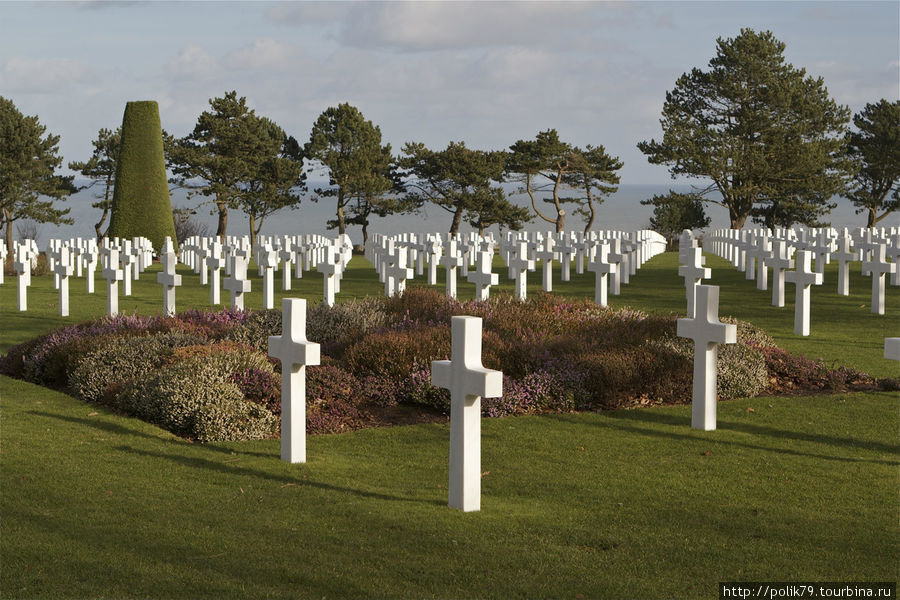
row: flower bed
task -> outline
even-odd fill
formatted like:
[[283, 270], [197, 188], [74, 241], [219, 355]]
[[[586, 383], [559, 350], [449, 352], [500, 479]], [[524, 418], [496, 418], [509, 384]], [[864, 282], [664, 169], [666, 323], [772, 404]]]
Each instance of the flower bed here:
[[[445, 413], [449, 412], [449, 393], [430, 384], [430, 362], [450, 357], [450, 316], [464, 314], [483, 317], [483, 364], [504, 372], [504, 397], [482, 400], [482, 416], [604, 409], [690, 402], [693, 343], [675, 336], [676, 317], [602, 308], [590, 302], [541, 295], [522, 303], [502, 294], [486, 302], [460, 303], [432, 290], [414, 288], [395, 298], [371, 298], [330, 307], [320, 304], [309, 308], [307, 331], [309, 339], [322, 344], [322, 365], [307, 369], [308, 430], [312, 433], [344, 431], [369, 426], [377, 409], [413, 404]], [[10, 349], [0, 361], [0, 372], [67, 391], [88, 402], [101, 403], [199, 441], [252, 439], [277, 436], [280, 410], [280, 364], [266, 356], [268, 335], [281, 335], [281, 311], [190, 311], [171, 317], [118, 316], [65, 327]], [[738, 323], [738, 344], [720, 346], [717, 385], [720, 399], [751, 396], [787, 386], [829, 390], [871, 379], [865, 374], [798, 358], [776, 347], [769, 336], [748, 323]]]

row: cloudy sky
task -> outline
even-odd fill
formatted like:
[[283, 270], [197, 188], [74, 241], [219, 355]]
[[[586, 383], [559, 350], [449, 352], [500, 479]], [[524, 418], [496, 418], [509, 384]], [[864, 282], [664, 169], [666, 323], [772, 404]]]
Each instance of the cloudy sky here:
[[556, 128], [563, 139], [578, 145], [601, 144], [624, 161], [622, 183], [667, 183], [666, 168], [648, 165], [635, 143], [660, 135], [659, 118], [665, 94], [684, 71], [705, 66], [714, 55], [716, 37], [735, 37], [742, 27], [771, 31], [785, 44], [787, 60], [824, 79], [833, 98], [857, 112], [868, 102], [898, 98], [900, 3], [892, 2], [416, 2], [412, 3], [352, 2], [0, 2], [0, 94], [13, 100], [22, 113], [39, 116], [50, 132], [60, 135], [64, 160], [87, 160], [98, 129], [118, 127], [127, 100], [158, 100], [164, 129], [178, 136], [187, 134], [211, 98], [236, 89], [258, 113], [273, 119], [298, 140], [307, 140], [313, 121], [326, 107], [349, 101], [380, 127], [395, 151], [411, 139], [439, 149], [455, 139], [475, 148], [498, 150], [547, 128]]

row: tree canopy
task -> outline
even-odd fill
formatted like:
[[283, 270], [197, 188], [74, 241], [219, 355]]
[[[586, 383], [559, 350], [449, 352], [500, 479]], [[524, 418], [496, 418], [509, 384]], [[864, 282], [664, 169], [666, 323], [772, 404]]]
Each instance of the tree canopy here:
[[[285, 207], [296, 207], [300, 201], [300, 193], [305, 187], [302, 148], [276, 124], [267, 118], [258, 116], [247, 106], [245, 97], [237, 97], [236, 91], [230, 91], [221, 98], [214, 98], [209, 101], [211, 110], [201, 113], [192, 133], [174, 144], [171, 163], [178, 183], [204, 196], [212, 197], [218, 213], [217, 237], [226, 234], [229, 209], [241, 210], [248, 215], [251, 238], [255, 238], [267, 216]], [[201, 179], [204, 183], [198, 186], [191, 183], [191, 179]]]
[[854, 177], [849, 197], [857, 207], [857, 213], [867, 211], [867, 227], [872, 227], [891, 213], [900, 209], [900, 101], [890, 102], [882, 98], [877, 104], [868, 103], [861, 112], [854, 115], [853, 120], [857, 130], [849, 134], [849, 150], [852, 157], [858, 161], [859, 168]]
[[[709, 61], [709, 70], [693, 69], [678, 79], [673, 90], [667, 92], [661, 120], [663, 139], [640, 142], [638, 146], [652, 164], [668, 165], [672, 177], [684, 176], [712, 181], [697, 190], [701, 198], [728, 208], [732, 228], [740, 228], [753, 211], [768, 226], [815, 220], [829, 211], [828, 199], [845, 190], [847, 177], [853, 168], [846, 156], [846, 134], [850, 110], [831, 99], [821, 78], [806, 77], [805, 70], [784, 62], [784, 45], [770, 33], [743, 29], [737, 38], [717, 39], [717, 55]], [[708, 197], [717, 192], [722, 200]]]
[[66, 216], [71, 209], [59, 209], [54, 206], [55, 201], [64, 199], [76, 190], [73, 184], [73, 177], [56, 175], [55, 171], [63, 162], [58, 153], [59, 136], [46, 133], [46, 127], [40, 124], [37, 116], [24, 116], [16, 107], [12, 101], [0, 96], [0, 223], [4, 229], [8, 253], [12, 253], [12, 224], [18, 219], [30, 219], [40, 223], [72, 224], [73, 220]]
[[708, 227], [710, 223], [710, 218], [706, 216], [702, 200], [694, 194], [684, 194], [670, 190], [667, 194], [654, 196], [650, 199], [640, 201], [644, 205], [651, 205], [655, 208], [649, 222], [650, 228], [666, 237], [669, 242], [677, 238], [686, 229], [702, 229]]
[[[616, 191], [620, 176], [615, 172], [624, 165], [618, 158], [607, 155], [603, 146], [594, 147], [589, 145], [583, 150], [560, 140], [556, 129], [550, 129], [538, 133], [534, 140], [519, 140], [511, 146], [506, 172], [524, 183], [524, 190], [529, 196], [534, 212], [544, 221], [554, 224], [557, 232], [564, 232], [567, 213], [563, 207], [563, 203], [574, 203], [578, 205], [575, 212], [585, 217], [587, 222], [586, 231], [594, 224], [594, 202], [603, 202], [603, 196]], [[538, 208], [536, 194], [550, 192], [550, 197], [541, 198], [544, 202], [553, 206], [555, 216], [547, 215]], [[574, 192], [575, 195], [562, 196], [566, 192]]]
[[[404, 208], [382, 197], [395, 186], [390, 173], [390, 166], [392, 162], [390, 145], [381, 145], [382, 138], [380, 128], [367, 120], [357, 108], [346, 103], [325, 110], [314, 123], [305, 150], [307, 157], [328, 170], [330, 187], [316, 189], [315, 193], [320, 197], [336, 197], [336, 218], [328, 223], [329, 228], [336, 228], [339, 234], [344, 234], [348, 223], [367, 225], [369, 213], [386, 214], [395, 208], [399, 210]], [[345, 211], [352, 200], [356, 200], [355, 208], [351, 208], [350, 221]]]
[[464, 142], [450, 142], [445, 150], [436, 151], [426, 148], [423, 143], [410, 142], [405, 145], [399, 163], [408, 178], [406, 182], [407, 197], [419, 203], [428, 202], [452, 214], [449, 232], [452, 236], [458, 232], [463, 219], [481, 232], [494, 223], [518, 230], [530, 219], [528, 211], [509, 202], [503, 189], [498, 185], [502, 180], [507, 156], [505, 152], [475, 150], [467, 148]]
[[115, 175], [121, 140], [121, 126], [114, 131], [104, 128], [99, 130], [97, 139], [93, 140], [94, 151], [88, 161], [73, 161], [68, 163], [69, 169], [79, 172], [92, 181], [81, 189], [87, 189], [102, 183], [102, 191], [93, 196], [99, 201], [92, 203], [92, 207], [103, 210], [100, 220], [94, 226], [98, 241], [107, 235], [108, 228], [104, 231], [103, 226], [109, 215], [112, 205], [112, 195], [115, 183]]

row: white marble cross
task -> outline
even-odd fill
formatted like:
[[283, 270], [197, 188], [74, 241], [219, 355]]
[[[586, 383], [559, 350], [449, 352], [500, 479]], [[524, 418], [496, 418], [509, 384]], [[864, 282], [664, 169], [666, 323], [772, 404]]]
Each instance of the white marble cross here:
[[785, 281], [795, 284], [796, 289], [795, 298], [795, 322], [794, 331], [796, 335], [808, 336], [810, 329], [810, 285], [821, 285], [823, 281], [823, 274], [812, 271], [811, 264], [811, 252], [807, 250], [798, 250], [796, 256], [797, 266], [795, 271], [789, 271], [785, 273]]
[[220, 304], [221, 275], [221, 270], [225, 263], [223, 256], [222, 244], [218, 240], [214, 240], [209, 246], [209, 251], [205, 258], [206, 267], [209, 269], [210, 303], [214, 305]]
[[703, 260], [701, 247], [687, 250], [684, 254], [687, 263], [678, 267], [678, 274], [684, 278], [687, 305], [686, 314], [689, 318], [694, 318], [696, 288], [700, 283], [702, 279], [707, 279], [711, 277], [711, 269], [702, 266]]
[[824, 275], [824, 268], [826, 264], [830, 262], [831, 250], [831, 242], [828, 238], [827, 232], [823, 228], [818, 235], [815, 244], [811, 244], [809, 250], [815, 255], [815, 272]]
[[608, 284], [607, 280], [609, 275], [615, 276], [617, 269], [617, 265], [610, 263], [608, 259], [610, 251], [610, 246], [608, 242], [601, 242], [596, 246], [594, 258], [589, 262], [588, 271], [595, 273], [595, 302], [603, 307], [608, 307]]
[[413, 277], [413, 270], [407, 266], [408, 256], [406, 247], [398, 245], [395, 246], [394, 241], [390, 240], [388, 244], [388, 258], [384, 266], [385, 272], [385, 296], [392, 297], [397, 294], [401, 294], [405, 289], [405, 281]]
[[131, 296], [132, 290], [132, 273], [135, 268], [135, 256], [132, 252], [131, 240], [123, 240], [121, 249], [119, 253], [119, 261], [122, 267], [123, 273], [123, 294], [126, 296]]
[[432, 385], [450, 390], [451, 398], [449, 505], [466, 512], [480, 510], [481, 452], [480, 422], [481, 418], [481, 397], [502, 397], [502, 372], [484, 368], [481, 361], [482, 339], [482, 318], [467, 316], [454, 316], [451, 320], [451, 342], [452, 348], [450, 361], [432, 361]]
[[832, 258], [838, 261], [838, 271], [837, 294], [844, 296], [849, 296], [849, 263], [858, 259], [858, 253], [851, 249], [853, 242], [852, 237], [847, 235], [838, 238], [838, 250], [832, 254]]
[[451, 298], [457, 298], [457, 268], [461, 267], [465, 261], [458, 251], [456, 240], [449, 239], [444, 242], [444, 252], [440, 263], [445, 266], [446, 272], [446, 295]]
[[437, 285], [437, 266], [442, 256], [443, 250], [439, 239], [434, 238], [424, 242], [424, 252], [420, 253], [420, 259], [427, 256], [428, 268], [427, 281], [428, 285]]
[[101, 273], [102, 277], [107, 280], [107, 314], [115, 317], [118, 313], [118, 282], [124, 280], [124, 271], [119, 268], [119, 249], [114, 247], [106, 247], [102, 249], [105, 264]]
[[279, 254], [267, 243], [258, 249], [257, 260], [262, 271], [263, 281], [263, 305], [264, 309], [274, 309], [274, 272], [278, 265], [279, 261]]
[[160, 254], [160, 263], [162, 268], [161, 272], [157, 274], [157, 282], [163, 286], [163, 306], [164, 314], [168, 316], [174, 316], [176, 312], [175, 299], [175, 287], [182, 285], [182, 279], [181, 275], [176, 274], [177, 259], [171, 239], [167, 236]]
[[491, 253], [482, 251], [478, 253], [477, 267], [467, 275], [467, 280], [476, 285], [476, 300], [483, 301], [488, 299], [490, 286], [499, 284], [499, 275], [491, 272], [492, 266], [492, 257]]
[[558, 253], [559, 259], [561, 266], [561, 281], [566, 282], [570, 281], [571, 269], [571, 264], [576, 252], [576, 248], [572, 240], [569, 235], [563, 233], [556, 249]]
[[892, 273], [896, 270], [897, 264], [888, 262], [886, 258], [886, 246], [883, 244], [876, 244], [872, 253], [871, 260], [862, 262], [862, 274], [872, 276], [872, 294], [871, 313], [882, 315], [885, 313], [885, 275]]
[[518, 241], [509, 255], [508, 264], [510, 278], [515, 279], [515, 290], [514, 294], [517, 300], [522, 301], [526, 301], [527, 291], [527, 271], [534, 271], [536, 267], [534, 260], [529, 259], [528, 254], [528, 243], [525, 241]]
[[306, 336], [306, 299], [284, 298], [282, 302], [282, 335], [268, 337], [268, 356], [279, 359], [282, 365], [281, 412], [281, 457], [283, 461], [294, 463], [306, 463], [306, 408], [305, 367], [320, 365], [320, 344], [309, 341]]
[[696, 316], [692, 318], [678, 318], [677, 323], [677, 336], [694, 340], [694, 356], [692, 410], [692, 428], [710, 431], [716, 429], [717, 371], [718, 343], [736, 343], [736, 325], [721, 323], [718, 318], [719, 298], [719, 286], [698, 285], [696, 292]]
[[6, 259], [8, 255], [8, 251], [5, 240], [0, 240], [0, 284], [3, 284], [4, 280], [4, 274]]
[[619, 295], [621, 292], [621, 285], [624, 275], [627, 271], [627, 262], [626, 264], [627, 253], [622, 250], [622, 241], [618, 238], [614, 238], [610, 243], [610, 250], [607, 259], [610, 264], [617, 267], [615, 272], [610, 272], [610, 292], [614, 295]]
[[28, 244], [21, 244], [14, 248], [15, 258], [13, 266], [17, 274], [17, 307], [19, 311], [27, 311], [27, 288], [31, 282], [31, 254]]
[[96, 270], [98, 265], [99, 251], [95, 240], [90, 240], [86, 250], [82, 258], [84, 262], [86, 286], [86, 291], [89, 295], [95, 293], [95, 278]]
[[231, 308], [237, 310], [244, 310], [244, 294], [251, 292], [251, 281], [247, 280], [247, 262], [241, 253], [234, 253], [231, 258], [231, 276], [225, 279], [223, 287], [230, 292], [230, 298]]
[[767, 262], [768, 266], [772, 268], [772, 276], [773, 286], [772, 305], [778, 307], [784, 307], [784, 295], [785, 269], [793, 268], [795, 262], [789, 258], [787, 241], [782, 240], [775, 240], [772, 256]]
[[553, 261], [556, 257], [556, 253], [553, 249], [554, 245], [553, 235], [548, 233], [544, 239], [542, 244], [535, 254], [535, 258], [542, 261], [542, 277], [543, 290], [546, 292], [552, 292], [552, 265]]
[[291, 237], [286, 236], [279, 251], [279, 257], [282, 262], [282, 291], [290, 291], [291, 287], [291, 272], [294, 256], [293, 243]]
[[323, 287], [323, 302], [329, 307], [334, 306], [336, 287], [340, 262], [335, 255], [335, 250], [333, 246], [327, 246], [325, 249], [325, 258], [317, 266], [317, 270], [322, 273], [324, 278]]
[[73, 274], [74, 270], [70, 261], [70, 251], [67, 245], [62, 245], [57, 253], [57, 262], [54, 269], [54, 273], [58, 278], [59, 300], [59, 316], [65, 317], [69, 315], [69, 277]]
[[758, 239], [754, 252], [757, 263], [757, 271], [756, 275], [757, 289], [761, 291], [767, 290], [768, 286], [768, 266], [770, 261], [773, 257], [772, 247], [769, 239], [768, 232], [764, 232]]

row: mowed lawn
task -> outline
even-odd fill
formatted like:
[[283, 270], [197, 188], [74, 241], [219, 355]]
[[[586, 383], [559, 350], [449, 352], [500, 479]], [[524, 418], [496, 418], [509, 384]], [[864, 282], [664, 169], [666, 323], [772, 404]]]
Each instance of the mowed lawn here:
[[[446, 507], [449, 433], [447, 424], [408, 426], [311, 437], [305, 466], [280, 462], [278, 440], [201, 445], [180, 440], [157, 428], [27, 383], [0, 377], [0, 595], [5, 598], [282, 598], [329, 597], [716, 598], [720, 580], [896, 581], [900, 572], [900, 499], [900, 417], [896, 392], [789, 398], [760, 397], [720, 403], [717, 432], [693, 431], [689, 406], [483, 420], [482, 511], [465, 514]], [[820, 287], [813, 291], [812, 336], [794, 339], [791, 287], [783, 310], [768, 306], [769, 295], [712, 255], [713, 283], [722, 286], [722, 313], [745, 318], [764, 328], [785, 348], [886, 376], [896, 376], [898, 367], [881, 358], [884, 337], [900, 335], [900, 293], [889, 287], [887, 316], [869, 315], [870, 280], [855, 274], [848, 299]], [[15, 312], [15, 279], [0, 285], [1, 349], [54, 327], [104, 313], [106, 283], [98, 277], [96, 296], [83, 294], [83, 280], [72, 280], [72, 318], [57, 318], [52, 279], [35, 277], [27, 313]], [[664, 312], [683, 312], [683, 289], [674, 254], [664, 254], [647, 264], [611, 303]], [[162, 296], [154, 270], [135, 283], [135, 296], [119, 301], [124, 312], [158, 313]], [[356, 256], [338, 299], [379, 293], [381, 288], [365, 259]], [[179, 308], [208, 305], [208, 292], [184, 269], [185, 285], [177, 291]], [[571, 283], [554, 282], [555, 294], [592, 295], [593, 275], [574, 276]], [[308, 272], [289, 295], [319, 299], [321, 275]], [[257, 279], [247, 305], [261, 305]], [[541, 277], [535, 272], [529, 294], [539, 291]], [[460, 284], [461, 297], [472, 297], [471, 286]], [[503, 289], [512, 289], [498, 263]], [[837, 287], [833, 271], [823, 287]]]

